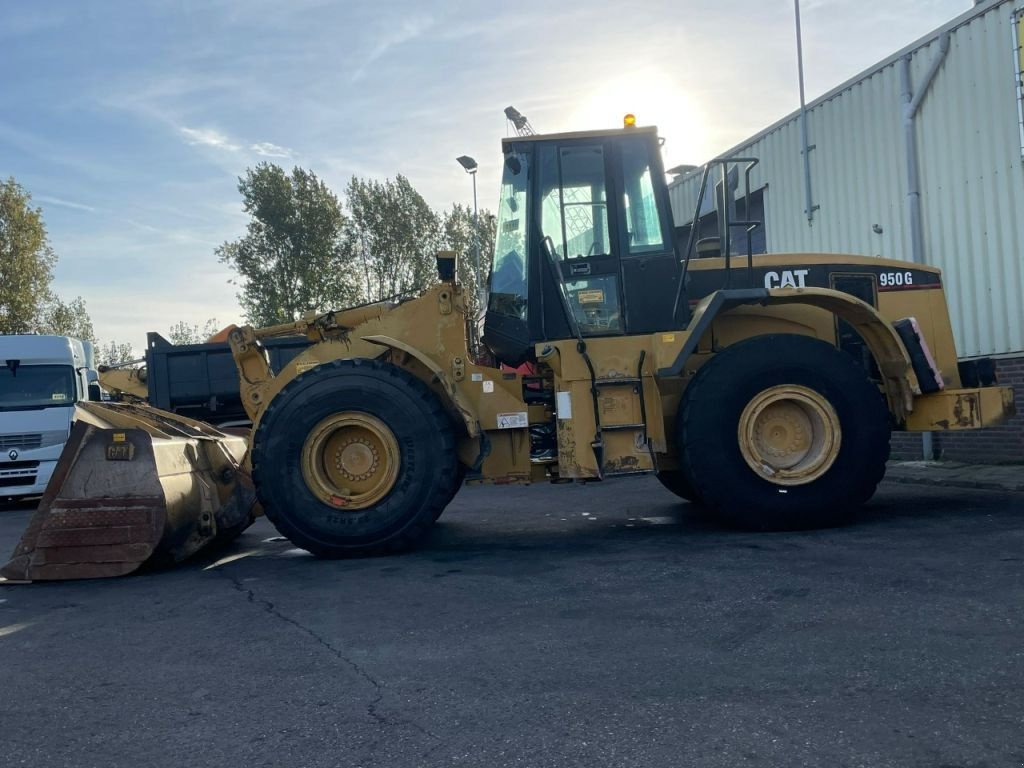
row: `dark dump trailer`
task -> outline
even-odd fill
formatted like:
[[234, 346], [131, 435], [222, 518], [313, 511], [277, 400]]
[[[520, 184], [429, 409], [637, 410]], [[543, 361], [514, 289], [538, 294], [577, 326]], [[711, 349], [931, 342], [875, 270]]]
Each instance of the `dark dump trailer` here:
[[[240, 394], [240, 382], [229, 344], [225, 342], [175, 345], [156, 332], [149, 332], [147, 336], [146, 363], [147, 372], [148, 401], [152, 406], [220, 426], [248, 424], [248, 417], [242, 405]], [[304, 336], [270, 338], [261, 342], [267, 351], [271, 368], [277, 373], [285, 365], [309, 346], [309, 340]]]

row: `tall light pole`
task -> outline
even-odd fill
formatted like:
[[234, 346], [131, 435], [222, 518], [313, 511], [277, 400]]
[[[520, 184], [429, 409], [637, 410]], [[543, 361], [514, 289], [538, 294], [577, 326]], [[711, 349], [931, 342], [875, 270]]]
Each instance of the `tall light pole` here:
[[804, 170], [805, 202], [805, 211], [809, 224], [813, 221], [813, 215], [816, 207], [813, 203], [812, 195], [809, 151], [813, 148], [809, 145], [808, 130], [808, 119], [805, 100], [805, 95], [800, 8], [799, 0], [794, 0], [796, 30], [800, 107], [801, 137]]
[[477, 200], [476, 175], [478, 168], [477, 162], [469, 156], [464, 155], [457, 158], [457, 161], [472, 178], [473, 194], [474, 225], [473, 239], [475, 259], [475, 269], [479, 306], [482, 310], [484, 305], [483, 286], [479, 242], [479, 226]]

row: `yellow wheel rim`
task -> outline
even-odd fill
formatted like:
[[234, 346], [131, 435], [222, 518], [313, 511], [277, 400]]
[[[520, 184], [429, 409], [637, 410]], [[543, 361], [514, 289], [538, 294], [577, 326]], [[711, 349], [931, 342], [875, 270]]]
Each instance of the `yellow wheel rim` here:
[[842, 434], [839, 419], [832, 405], [816, 391], [799, 385], [780, 385], [762, 391], [747, 404], [739, 418], [738, 439], [742, 454], [748, 465], [760, 476], [773, 483], [784, 486], [804, 485], [818, 479], [832, 467], [839, 452]]
[[372, 506], [385, 497], [393, 488], [400, 468], [400, 453], [397, 440], [389, 427], [376, 417], [362, 412], [350, 411], [334, 414], [322, 420], [308, 435], [302, 448], [301, 465], [304, 480], [313, 493], [327, 503], [340, 508], [358, 510]]

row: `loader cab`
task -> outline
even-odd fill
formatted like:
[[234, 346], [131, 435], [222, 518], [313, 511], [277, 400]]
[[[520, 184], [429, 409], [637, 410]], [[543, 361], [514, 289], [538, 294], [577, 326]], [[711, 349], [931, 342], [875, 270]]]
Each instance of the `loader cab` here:
[[536, 343], [571, 338], [643, 334], [678, 327], [672, 316], [681, 271], [656, 129], [652, 127], [606, 131], [509, 138], [503, 142], [504, 158], [495, 247], [483, 339], [499, 361], [515, 366], [531, 358]]

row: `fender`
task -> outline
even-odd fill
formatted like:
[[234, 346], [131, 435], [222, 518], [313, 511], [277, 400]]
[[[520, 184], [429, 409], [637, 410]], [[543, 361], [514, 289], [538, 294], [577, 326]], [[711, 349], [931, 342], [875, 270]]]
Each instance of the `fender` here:
[[756, 304], [764, 306], [799, 304], [821, 308], [844, 320], [856, 329], [867, 345], [877, 364], [882, 376], [890, 411], [899, 423], [904, 423], [909, 413], [913, 410], [914, 396], [921, 391], [913, 370], [910, 356], [894, 328], [872, 306], [849, 294], [825, 288], [793, 288], [759, 289], [727, 289], [717, 291], [705, 297], [695, 309], [686, 330], [687, 337], [673, 363], [656, 371], [659, 377], [679, 376], [685, 364], [717, 316], [739, 306]]
[[433, 373], [435, 379], [443, 388], [450, 401], [461, 418], [470, 437], [477, 437], [481, 431], [478, 417], [471, 403], [445, 374], [442, 368], [431, 358], [421, 351], [403, 342], [388, 336], [379, 335], [363, 336], [361, 340], [380, 346], [394, 349], [406, 353], [417, 360]]

